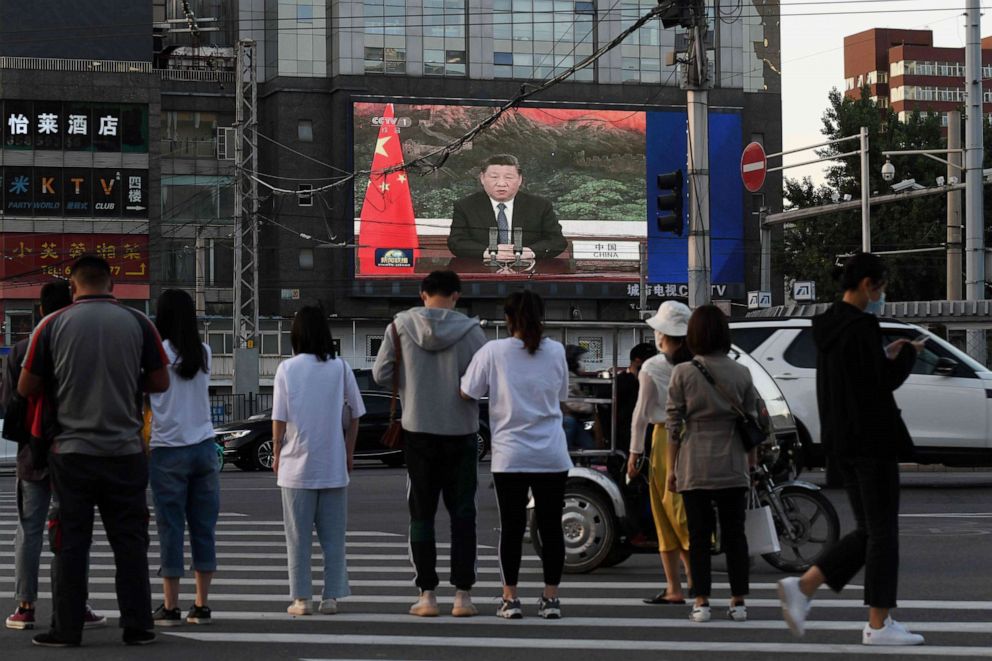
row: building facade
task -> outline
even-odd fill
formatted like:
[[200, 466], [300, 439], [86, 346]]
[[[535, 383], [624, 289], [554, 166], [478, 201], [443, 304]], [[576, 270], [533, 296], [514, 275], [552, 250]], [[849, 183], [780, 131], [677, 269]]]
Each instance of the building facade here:
[[[871, 99], [881, 108], [888, 109], [904, 122], [913, 112], [939, 117], [942, 127], [947, 128], [947, 112], [962, 109], [966, 102], [965, 79], [965, 48], [934, 47], [932, 31], [926, 30], [903, 30], [877, 28], [844, 37], [845, 94], [851, 98], [860, 98], [862, 88], [868, 88]], [[992, 77], [992, 38], [984, 38], [982, 42], [983, 79]], [[985, 89], [983, 102], [985, 115], [992, 113], [992, 91]]]

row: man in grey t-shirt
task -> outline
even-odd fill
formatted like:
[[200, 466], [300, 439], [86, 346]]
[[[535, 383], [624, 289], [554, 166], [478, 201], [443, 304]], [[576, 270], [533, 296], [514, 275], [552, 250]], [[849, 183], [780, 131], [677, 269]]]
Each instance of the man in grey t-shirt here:
[[35, 645], [53, 647], [78, 646], [81, 641], [86, 594], [86, 561], [92, 537], [94, 507], [98, 507], [115, 557], [120, 624], [126, 644], [145, 644], [153, 641], [148, 563], [148, 513], [145, 496], [148, 479], [147, 461], [140, 434], [142, 425], [141, 393], [165, 391], [169, 386], [168, 361], [155, 327], [143, 314], [119, 303], [112, 295], [111, 270], [106, 260], [88, 255], [76, 261], [69, 272], [74, 304], [46, 317], [33, 332], [18, 384], [18, 393], [33, 400], [33, 406], [54, 408], [58, 427], [49, 456], [50, 475], [59, 506], [57, 517], [49, 523], [53, 549], [53, 615], [51, 631], [34, 636]]

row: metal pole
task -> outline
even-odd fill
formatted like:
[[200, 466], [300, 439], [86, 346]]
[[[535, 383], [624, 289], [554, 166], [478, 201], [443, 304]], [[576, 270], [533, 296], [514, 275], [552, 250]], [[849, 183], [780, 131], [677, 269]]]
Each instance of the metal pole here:
[[639, 296], [638, 319], [644, 319], [648, 316], [647, 311], [647, 274], [648, 270], [647, 257], [647, 243], [642, 241], [639, 245], [640, 274], [639, 283]]
[[871, 252], [871, 240], [870, 207], [869, 201], [870, 193], [869, 160], [869, 141], [867, 128], [862, 126], [860, 130], [861, 174], [861, 200], [862, 222], [862, 251], [866, 253]]
[[689, 161], [688, 165], [689, 179], [690, 228], [688, 240], [688, 269], [689, 307], [694, 308], [709, 303], [711, 294], [710, 279], [710, 229], [709, 206], [708, 129], [708, 90], [688, 90], [689, 129]]
[[[961, 276], [962, 272], [961, 229], [962, 224], [961, 205], [961, 193], [957, 191], [949, 191], [947, 195], [947, 291], [946, 296], [948, 300], [962, 300]], [[961, 116], [960, 111], [948, 111], [948, 150], [961, 149]], [[946, 176], [948, 184], [952, 177], [960, 178], [962, 155], [949, 150]]]
[[[981, 300], [985, 298], [984, 228], [983, 205], [983, 128], [984, 124], [983, 103], [981, 34], [981, 13], [980, 0], [967, 0], [966, 70], [965, 74], [967, 94], [966, 139], [966, 195], [966, 295], [968, 300]], [[985, 330], [969, 330], [967, 334], [967, 349], [974, 358], [984, 364], [986, 360]]]
[[195, 307], [197, 317], [205, 316], [206, 256], [206, 246], [205, 241], [202, 235], [203, 231], [203, 226], [197, 226], [195, 240]]
[[772, 232], [771, 227], [765, 227], [765, 221], [768, 211], [768, 207], [762, 206], [759, 211], [759, 230], [761, 251], [760, 260], [760, 290], [771, 292], [771, 278]]

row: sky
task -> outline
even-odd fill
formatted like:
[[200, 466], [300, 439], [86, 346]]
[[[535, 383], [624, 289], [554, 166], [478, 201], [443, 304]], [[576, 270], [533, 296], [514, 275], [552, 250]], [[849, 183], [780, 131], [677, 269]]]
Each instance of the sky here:
[[[822, 142], [822, 115], [828, 104], [827, 95], [831, 88], [844, 89], [843, 54], [843, 38], [874, 27], [933, 30], [934, 45], [940, 47], [964, 47], [965, 41], [964, 0], [849, 0], [845, 2], [825, 0], [782, 0], [783, 141], [785, 151]], [[785, 169], [785, 176], [794, 178], [809, 176], [817, 183], [821, 182], [824, 164]], [[787, 157], [786, 165], [814, 159], [812, 151]], [[992, 35], [992, 12], [983, 17], [982, 36]], [[992, 8], [990, 3], [983, 5], [987, 11]]]

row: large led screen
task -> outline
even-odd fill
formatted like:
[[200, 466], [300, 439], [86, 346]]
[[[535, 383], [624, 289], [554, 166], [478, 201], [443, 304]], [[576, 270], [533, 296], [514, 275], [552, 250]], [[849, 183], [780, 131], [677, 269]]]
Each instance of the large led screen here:
[[[356, 103], [354, 107], [355, 169], [374, 172], [355, 183], [356, 274], [360, 277], [418, 277], [437, 268], [453, 268], [467, 278], [610, 279], [628, 281], [638, 278], [639, 244], [645, 238], [645, 113], [637, 111], [578, 110], [555, 108], [525, 108], [508, 111], [499, 121], [451, 156], [435, 172], [396, 171], [383, 175], [384, 170], [442, 148], [491, 115], [495, 107], [475, 106]], [[506, 209], [497, 209], [502, 190], [490, 198], [480, 177], [517, 168], [503, 164], [482, 169], [487, 159], [508, 154], [519, 162], [522, 180]], [[500, 210], [507, 218], [501, 226]]]
[[[354, 169], [373, 173], [358, 178], [355, 185], [354, 232], [357, 244], [355, 270], [357, 278], [417, 278], [437, 268], [452, 268], [468, 279], [518, 279], [628, 282], [635, 288], [639, 276], [641, 244], [645, 244], [651, 290], [666, 297], [685, 296], [687, 257], [686, 236], [660, 235], [655, 224], [656, 175], [686, 168], [686, 115], [684, 111], [641, 111], [528, 107], [509, 110], [497, 122], [441, 162], [437, 152], [495, 113], [496, 107], [362, 102], [354, 104]], [[741, 115], [713, 112], [710, 118], [710, 152], [713, 283], [741, 288], [743, 280], [743, 190], [737, 170], [741, 151]], [[395, 169], [398, 165], [424, 156], [440, 166], [432, 171]], [[520, 165], [519, 181], [512, 180], [517, 167], [499, 163], [485, 167], [488, 160], [505, 162], [508, 155]], [[512, 192], [512, 203], [498, 203]], [[684, 210], [688, 227], [688, 195]]]

